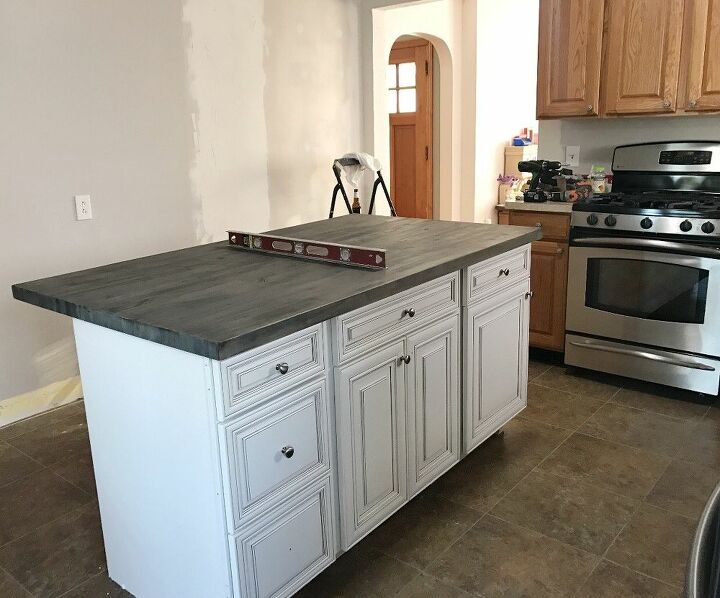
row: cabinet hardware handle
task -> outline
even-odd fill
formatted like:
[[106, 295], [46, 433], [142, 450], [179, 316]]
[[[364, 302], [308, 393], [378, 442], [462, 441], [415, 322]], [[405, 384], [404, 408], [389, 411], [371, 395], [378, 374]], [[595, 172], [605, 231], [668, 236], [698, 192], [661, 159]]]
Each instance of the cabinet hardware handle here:
[[407, 315], [408, 317], [413, 318], [414, 317], [416, 313], [414, 308], [403, 309], [402, 316], [403, 316]]
[[665, 109], [669, 109], [670, 108], [672, 104], [671, 104], [670, 100], [666, 99], [663, 102], [663, 106]]
[[411, 360], [411, 356], [409, 355], [402, 355], [401, 357], [400, 355], [399, 361], [404, 363], [405, 364], [409, 364]]
[[593, 111], [593, 106], [594, 105], [590, 104], [586, 106], [586, 111], [589, 113]]
[[291, 459], [294, 454], [294, 448], [291, 446], [286, 446], [281, 449], [281, 452], [286, 458]]
[[697, 105], [697, 100], [694, 99], [689, 101], [688, 106], [691, 108], [695, 108]]
[[526, 299], [530, 299], [532, 298], [534, 293], [531, 291], [525, 293], [525, 297]]
[[282, 375], [286, 374], [289, 370], [289, 366], [288, 364], [283, 362], [276, 365], [276, 370]]
[[561, 247], [556, 250], [556, 255], [562, 255], [564, 252], [564, 248]]
[[542, 224], [541, 222], [537, 222], [536, 224], [535, 222], [535, 227], [540, 228], [542, 228]]
[[498, 276], [509, 276], [510, 272], [511, 271], [507, 268], [503, 269], [501, 269]]

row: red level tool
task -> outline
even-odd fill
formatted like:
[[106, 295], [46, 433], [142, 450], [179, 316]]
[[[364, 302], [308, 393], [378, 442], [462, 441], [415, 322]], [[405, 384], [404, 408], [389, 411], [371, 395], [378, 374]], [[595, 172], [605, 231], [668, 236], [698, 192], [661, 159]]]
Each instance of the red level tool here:
[[263, 234], [257, 234], [235, 231], [228, 231], [230, 245], [236, 247], [247, 250], [308, 260], [319, 261], [349, 266], [378, 270], [386, 268], [386, 250], [380, 249], [354, 246]]

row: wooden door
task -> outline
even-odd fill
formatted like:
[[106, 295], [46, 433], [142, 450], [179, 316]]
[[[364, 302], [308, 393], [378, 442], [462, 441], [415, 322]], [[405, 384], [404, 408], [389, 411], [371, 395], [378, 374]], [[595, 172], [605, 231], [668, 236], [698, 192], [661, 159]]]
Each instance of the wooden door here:
[[528, 328], [529, 322], [529, 284], [527, 280], [506, 291], [467, 308], [465, 336], [464, 437], [465, 450], [469, 452], [525, 407], [527, 395]]
[[530, 316], [529, 337], [531, 346], [560, 351], [564, 350], [568, 255], [568, 248], [567, 244], [550, 241], [536, 241], [532, 243], [531, 260], [531, 288], [533, 296], [530, 308]]
[[396, 42], [391, 51], [387, 73], [389, 123], [390, 127], [390, 156], [391, 196], [398, 216], [424, 218], [433, 218], [432, 183], [432, 49], [428, 40], [418, 39]]
[[685, 111], [720, 110], [720, 0], [685, 0], [685, 19], [682, 66], [684, 81], [683, 107]]
[[408, 371], [407, 431], [408, 435], [408, 493], [411, 497], [436, 479], [458, 461], [459, 453], [460, 420], [458, 411], [459, 397], [459, 315], [455, 314], [427, 327], [408, 337], [408, 344], [411, 363]]
[[540, 0], [538, 73], [537, 92], [537, 118], [552, 118], [564, 116], [598, 115], [602, 43], [603, 0]]
[[606, 0], [607, 30], [604, 75], [604, 107], [607, 114], [669, 113], [676, 111], [679, 71], [683, 12], [683, 0]]
[[405, 379], [406, 366], [400, 358], [405, 352], [404, 340], [336, 370], [336, 409], [342, 546], [346, 550], [405, 503], [407, 496], [407, 481], [405, 407], [406, 394]]

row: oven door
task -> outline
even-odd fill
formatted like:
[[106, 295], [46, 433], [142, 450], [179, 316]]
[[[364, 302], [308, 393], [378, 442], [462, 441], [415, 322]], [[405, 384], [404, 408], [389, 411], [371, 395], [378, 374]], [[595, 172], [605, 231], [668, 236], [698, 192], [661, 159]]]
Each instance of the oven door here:
[[720, 251], [715, 248], [651, 239], [608, 237], [604, 238], [578, 238], [571, 242], [569, 262], [567, 315], [566, 327], [568, 331], [712, 356], [720, 356]]

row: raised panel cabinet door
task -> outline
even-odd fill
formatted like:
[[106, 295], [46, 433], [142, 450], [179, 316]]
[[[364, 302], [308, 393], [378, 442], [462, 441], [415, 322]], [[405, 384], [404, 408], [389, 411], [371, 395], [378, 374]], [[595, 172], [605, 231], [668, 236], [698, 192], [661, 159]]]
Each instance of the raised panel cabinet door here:
[[531, 258], [531, 289], [533, 293], [530, 309], [529, 337], [531, 346], [560, 351], [564, 349], [568, 257], [567, 244], [547, 241], [537, 241], [532, 243]]
[[465, 337], [464, 440], [464, 448], [467, 453], [476, 447], [525, 407], [527, 398], [528, 331], [529, 321], [529, 281], [525, 280], [511, 289], [467, 309]]
[[603, 0], [540, 0], [537, 100], [537, 118], [552, 118], [565, 116], [598, 115], [602, 46], [603, 18]]
[[685, 21], [682, 60], [685, 80], [684, 111], [720, 110], [720, 0], [685, 0]]
[[604, 64], [604, 109], [607, 114], [670, 113], [676, 111], [678, 86], [683, 14], [683, 0], [606, 0], [607, 37]]
[[460, 419], [459, 414], [459, 330], [460, 314], [455, 314], [427, 327], [408, 337], [408, 353], [411, 359], [408, 369], [407, 430], [408, 438], [408, 492], [411, 497], [436, 479], [459, 460]]
[[405, 421], [406, 381], [405, 346], [404, 340], [342, 367], [336, 368], [336, 406], [341, 527], [341, 542], [344, 550], [350, 547], [405, 503], [407, 498], [406, 432]]

